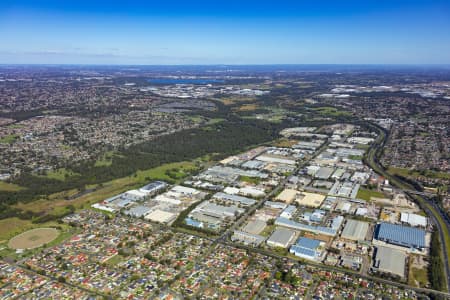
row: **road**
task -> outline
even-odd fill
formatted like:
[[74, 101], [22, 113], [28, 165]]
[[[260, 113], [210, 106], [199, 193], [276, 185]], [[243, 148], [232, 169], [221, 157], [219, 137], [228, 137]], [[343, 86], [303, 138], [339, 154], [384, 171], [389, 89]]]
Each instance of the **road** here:
[[[287, 181], [286, 177], [265, 199], [255, 204], [245, 213], [229, 228], [224, 233], [214, 240], [211, 246], [206, 253], [210, 253], [217, 244], [227, 245], [247, 250], [247, 251], [264, 255], [272, 258], [288, 260], [310, 265], [325, 270], [339, 272], [360, 278], [397, 287], [410, 289], [422, 293], [430, 293], [449, 297], [450, 294], [440, 291], [423, 288], [417, 288], [401, 283], [376, 277], [339, 267], [329, 266], [311, 261], [306, 261], [299, 258], [295, 259], [291, 257], [287, 257], [264, 249], [247, 246], [229, 241], [228, 237], [236, 229], [244, 223], [251, 214], [264, 205], [264, 203], [274, 196], [283, 188]], [[421, 198], [426, 205], [419, 203], [436, 225], [440, 234], [441, 240], [445, 242], [444, 233], [446, 229], [448, 233], [449, 224], [448, 219], [443, 217], [437, 212], [442, 212], [435, 203], [422, 196], [417, 195], [412, 187], [387, 173], [379, 164], [376, 159], [376, 154], [383, 146], [387, 137], [387, 132], [383, 131], [384, 135], [373, 144], [369, 150], [366, 160], [366, 163], [379, 174], [389, 179], [392, 184], [396, 186], [415, 199]], [[296, 168], [295, 172], [297, 172], [306, 166], [308, 162], [322, 152], [328, 146], [328, 142], [320, 148], [308, 159], [304, 161]], [[444, 257], [446, 264], [445, 269], [448, 287], [450, 282], [449, 273], [449, 265], [447, 253], [448, 245], [444, 242], [442, 242]], [[161, 290], [167, 290], [171, 287], [168, 282]], [[199, 256], [195, 261], [196, 264], [201, 260], [203, 256]], [[15, 266], [25, 268], [19, 261]], [[46, 277], [53, 280], [58, 279], [46, 275]], [[96, 293], [97, 295], [101, 295], [108, 299], [107, 295]], [[446, 228], [443, 228], [439, 218], [443, 223]], [[32, 269], [26, 271], [35, 273]], [[377, 129], [381, 130], [379, 127], [373, 124]], [[68, 285], [75, 286], [69, 283], [64, 283]], [[82, 290], [93, 293], [85, 289]], [[170, 226], [162, 226], [167, 228]], [[204, 236], [198, 235], [204, 238]]]
[[[447, 297], [449, 298], [450, 294], [445, 292], [424, 288], [418, 288], [410, 286], [409, 285], [368, 275], [364, 273], [359, 272], [332, 266], [328, 266], [321, 263], [299, 259], [288, 258], [285, 256], [266, 250], [249, 246], [245, 246], [238, 243], [230, 242], [228, 238], [234, 231], [236, 229], [243, 224], [252, 213], [264, 205], [265, 201], [267, 201], [281, 190], [287, 182], [287, 178], [285, 178], [266, 198], [253, 206], [236, 222], [215, 240], [213, 244], [219, 243], [247, 250], [247, 251], [257, 253], [279, 259], [287, 259], [293, 261], [299, 262], [330, 271], [340, 272], [343, 273], [360, 278], [398, 287], [410, 289], [422, 293], [430, 293]], [[297, 172], [306, 166], [309, 161], [321, 153], [328, 145], [328, 143], [326, 143], [321, 147], [308, 159], [304, 161], [296, 168], [295, 172]], [[386, 136], [372, 146], [370, 150], [375, 149], [380, 145], [384, 144]], [[427, 211], [426, 211], [430, 215], [434, 215]], [[445, 255], [446, 259], [449, 258]]]
[[261, 254], [270, 257], [280, 259], [287, 260], [298, 263], [299, 262], [303, 264], [310, 265], [324, 270], [343, 273], [354, 277], [355, 279], [360, 278], [370, 281], [381, 283], [401, 288], [413, 290], [420, 293], [425, 293], [445, 296], [446, 297], [450, 297], [450, 294], [445, 292], [424, 288], [419, 288], [410, 286], [405, 284], [368, 275], [364, 275], [359, 273], [359, 272], [346, 269], [339, 267], [325, 265], [321, 263], [300, 259], [302, 258], [295, 259], [291, 257], [287, 257], [261, 248], [256, 248], [249, 246], [242, 245], [237, 243], [228, 242], [224, 243], [230, 246]]
[[365, 158], [365, 163], [371, 167], [376, 172], [389, 180], [392, 185], [401, 190], [417, 203], [427, 214], [438, 231], [440, 236], [442, 256], [445, 262], [444, 267], [445, 281], [447, 292], [450, 288], [450, 267], [449, 262], [450, 238], [449, 240], [450, 225], [449, 218], [436, 203], [425, 196], [422, 192], [417, 190], [411, 185], [392, 175], [387, 172], [377, 159], [380, 152], [383, 148], [387, 140], [389, 133], [387, 130], [374, 124], [370, 123], [372, 127], [380, 132], [379, 138], [372, 144]]
[[[263, 200], [258, 202], [250, 208], [230, 227], [220, 236], [217, 238], [216, 242], [226, 241], [228, 236], [234, 232], [238, 228], [246, 221], [248, 217], [252, 215], [257, 209], [263, 207], [264, 203], [279, 193], [283, 189], [287, 182], [289, 176], [286, 176], [278, 185], [278, 186], [269, 193]], [[310, 160], [314, 158], [327, 148], [330, 142], [326, 142], [319, 148], [307, 159], [306, 159], [300, 164], [295, 169], [292, 174], [296, 174], [308, 164]]]

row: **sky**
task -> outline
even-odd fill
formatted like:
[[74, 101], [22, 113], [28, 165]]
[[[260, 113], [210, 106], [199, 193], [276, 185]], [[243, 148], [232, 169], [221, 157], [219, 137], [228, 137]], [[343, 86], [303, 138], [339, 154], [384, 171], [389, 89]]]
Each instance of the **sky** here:
[[126, 64], [130, 65], [199, 64], [450, 64], [450, 1], [416, 0], [402, 1], [340, 0], [328, 1], [316, 0], [302, 1], [265, 0], [155, 1], [142, 1], [66, 0], [44, 1], [38, 0], [20, 1], [0, 0], [0, 64]]

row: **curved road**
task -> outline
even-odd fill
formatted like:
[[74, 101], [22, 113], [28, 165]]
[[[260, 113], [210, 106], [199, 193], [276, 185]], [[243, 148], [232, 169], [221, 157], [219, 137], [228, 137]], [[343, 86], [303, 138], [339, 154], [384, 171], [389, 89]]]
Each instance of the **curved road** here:
[[417, 204], [421, 207], [431, 219], [433, 223], [436, 227], [440, 235], [442, 256], [445, 262], [444, 267], [446, 289], [449, 290], [450, 286], [450, 268], [448, 255], [450, 247], [449, 242], [448, 235], [450, 231], [450, 224], [447, 216], [435, 202], [424, 196], [419, 194], [421, 191], [416, 190], [413, 186], [388, 173], [378, 161], [377, 156], [384, 146], [386, 142], [389, 132], [385, 129], [373, 123], [369, 123], [372, 127], [377, 129], [380, 133], [379, 137], [371, 146], [365, 158], [365, 163], [371, 167], [374, 171], [388, 179], [389, 179], [390, 183], [403, 191], [411, 198], [415, 200]]

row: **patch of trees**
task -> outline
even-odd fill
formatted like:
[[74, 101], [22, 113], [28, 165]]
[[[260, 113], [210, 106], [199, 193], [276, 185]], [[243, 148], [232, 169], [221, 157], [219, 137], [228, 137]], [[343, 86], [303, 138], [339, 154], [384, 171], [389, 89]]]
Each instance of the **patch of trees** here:
[[419, 183], [412, 179], [398, 174], [395, 174], [394, 177], [396, 177], [402, 181], [403, 181], [414, 187], [417, 190], [422, 192], [424, 190], [422, 186]]
[[230, 122], [224, 122], [211, 125], [207, 128], [198, 128], [186, 130], [163, 136], [151, 141], [147, 141], [129, 148], [119, 149], [119, 155], [114, 156], [111, 166], [95, 167], [95, 161], [86, 161], [66, 167], [81, 176], [73, 176], [68, 180], [57, 180], [44, 177], [34, 176], [28, 173], [24, 173], [13, 182], [27, 188], [22, 190], [13, 192], [0, 192], [0, 203], [3, 207], [0, 217], [16, 216], [20, 211], [7, 208], [7, 206], [19, 202], [27, 202], [39, 198], [45, 197], [53, 193], [75, 188], [82, 190], [89, 184], [97, 184], [117, 178], [128, 176], [139, 170], [145, 170], [169, 163], [189, 160], [209, 154], [219, 153], [216, 158], [225, 157], [240, 151], [249, 146], [259, 144], [270, 141], [278, 137], [278, 132], [288, 124], [275, 124], [260, 120], [249, 120], [235, 119]]
[[433, 289], [441, 291], [445, 290], [445, 276], [443, 270], [444, 263], [440, 254], [441, 244], [438, 230], [434, 230], [431, 237], [430, 252], [430, 261], [428, 270], [431, 287]]
[[290, 271], [278, 271], [275, 273], [275, 277], [276, 279], [281, 281], [295, 286], [299, 284], [300, 280], [300, 278], [295, 275]]
[[196, 203], [191, 204], [186, 210], [182, 211], [172, 225], [175, 227], [185, 228], [189, 230], [194, 230], [198, 232], [200, 232], [208, 236], [213, 236], [217, 234], [216, 232], [205, 228], [200, 228], [192, 226], [186, 224], [185, 220], [189, 214], [200, 202], [196, 202]]

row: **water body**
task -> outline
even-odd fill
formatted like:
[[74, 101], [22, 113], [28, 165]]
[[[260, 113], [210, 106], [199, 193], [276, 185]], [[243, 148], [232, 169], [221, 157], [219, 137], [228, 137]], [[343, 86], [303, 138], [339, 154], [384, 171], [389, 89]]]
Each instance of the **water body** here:
[[224, 80], [216, 79], [193, 78], [181, 79], [183, 78], [152, 78], [154, 79], [149, 79], [147, 80], [149, 83], [161, 85], [183, 84], [187, 84], [202, 85], [218, 83], [224, 83]]

